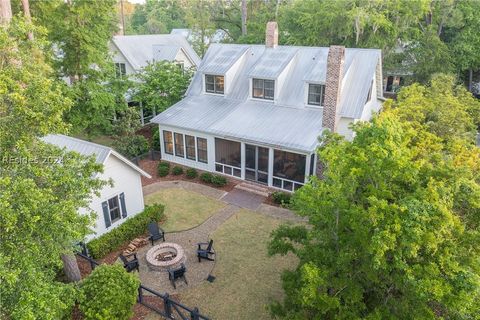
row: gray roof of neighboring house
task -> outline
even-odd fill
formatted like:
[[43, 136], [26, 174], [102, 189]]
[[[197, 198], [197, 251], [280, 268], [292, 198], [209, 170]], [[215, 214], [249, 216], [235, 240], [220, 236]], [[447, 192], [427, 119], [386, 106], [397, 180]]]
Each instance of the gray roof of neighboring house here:
[[[326, 76], [326, 62], [329, 48], [288, 46], [279, 46], [273, 49], [260, 45], [212, 44], [206, 53], [184, 99], [154, 118], [151, 122], [245, 140], [249, 140], [305, 152], [313, 151], [317, 142], [317, 137], [322, 133], [322, 108], [305, 107], [305, 87], [308, 82], [324, 83]], [[339, 104], [339, 116], [356, 119], [361, 118], [372, 80], [375, 76], [377, 64], [381, 62], [381, 51], [376, 49], [354, 49], [346, 48], [345, 53], [342, 88]], [[285, 81], [282, 88], [275, 88], [276, 92], [275, 102], [253, 100], [249, 98], [251, 77], [262, 78], [277, 78], [280, 74], [284, 75]], [[225, 74], [238, 60], [239, 66], [234, 78], [226, 81], [226, 92], [222, 97], [203, 93], [203, 74], [208, 73]]]
[[130, 64], [134, 70], [138, 70], [154, 60], [173, 60], [180, 49], [182, 49], [195, 65], [199, 65], [201, 60], [194, 50], [183, 36], [175, 34], [156, 34], [152, 35], [137, 35], [115, 36], [111, 39]]
[[110, 154], [112, 154], [132, 168], [141, 174], [149, 178], [151, 177], [150, 175], [131, 162], [123, 156], [111, 148], [98, 144], [64, 135], [58, 134], [50, 134], [40, 139], [43, 141], [51, 144], [68, 151], [73, 151], [78, 153], [84, 156], [94, 156], [97, 163], [104, 164], [108, 158]]

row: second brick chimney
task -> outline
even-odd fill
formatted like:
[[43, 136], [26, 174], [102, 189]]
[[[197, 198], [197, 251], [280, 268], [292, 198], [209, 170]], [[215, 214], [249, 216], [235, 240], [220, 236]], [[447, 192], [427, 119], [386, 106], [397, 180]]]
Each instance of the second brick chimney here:
[[338, 107], [340, 98], [343, 73], [343, 67], [345, 56], [345, 46], [330, 46], [327, 59], [326, 80], [323, 114], [323, 127], [330, 129], [332, 132], [336, 132], [338, 119]]
[[267, 48], [274, 48], [278, 46], [278, 27], [277, 22], [273, 21], [271, 21], [267, 23], [266, 30], [266, 43], [265, 43]]

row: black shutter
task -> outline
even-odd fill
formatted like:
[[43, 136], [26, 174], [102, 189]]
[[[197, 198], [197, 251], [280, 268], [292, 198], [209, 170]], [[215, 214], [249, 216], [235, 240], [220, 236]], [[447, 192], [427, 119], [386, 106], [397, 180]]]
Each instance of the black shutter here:
[[127, 212], [125, 202], [125, 197], [123, 191], [119, 196], [121, 205], [122, 213], [122, 217], [125, 218], [127, 217]]
[[108, 202], [106, 201], [104, 202], [102, 202], [102, 206], [104, 217], [106, 229], [107, 228], [111, 226], [110, 215], [108, 204]]

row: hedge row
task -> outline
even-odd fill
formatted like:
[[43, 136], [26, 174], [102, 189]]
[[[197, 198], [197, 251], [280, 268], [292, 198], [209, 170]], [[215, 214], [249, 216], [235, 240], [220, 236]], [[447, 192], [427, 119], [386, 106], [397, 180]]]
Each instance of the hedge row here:
[[147, 228], [148, 223], [152, 221], [160, 221], [164, 215], [164, 205], [156, 204], [151, 206], [147, 206], [142, 212], [133, 217], [127, 219], [124, 223], [99, 237], [88, 242], [87, 246], [91, 255], [95, 258], [100, 258], [113, 251], [125, 242], [132, 240], [145, 232]]

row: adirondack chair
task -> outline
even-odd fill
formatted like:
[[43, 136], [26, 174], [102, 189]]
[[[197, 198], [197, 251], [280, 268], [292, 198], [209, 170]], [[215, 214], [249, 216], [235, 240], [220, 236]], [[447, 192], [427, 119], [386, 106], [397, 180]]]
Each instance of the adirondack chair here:
[[148, 224], [148, 229], [150, 234], [149, 239], [151, 240], [152, 246], [154, 245], [154, 241], [161, 239], [164, 241], [165, 241], [165, 235], [164, 230], [159, 227], [157, 222], [156, 222], [153, 221]]
[[130, 255], [125, 256], [122, 254], [119, 255], [119, 257], [122, 261], [127, 272], [130, 272], [136, 269], [138, 272], [139, 270], [139, 262], [135, 253], [134, 253], [132, 259], [128, 259], [132, 257], [132, 254]]
[[197, 256], [200, 263], [202, 258], [211, 261], [215, 261], [213, 260], [215, 259], [210, 256], [215, 255], [215, 252], [213, 248], [213, 239], [212, 239], [207, 243], [197, 243], [198, 246], [197, 251]]
[[168, 269], [169, 277], [169, 281], [170, 279], [172, 286], [173, 284], [174, 289], [176, 289], [176, 286], [175, 281], [179, 279], [183, 279], [184, 282], [188, 285], [188, 284], [187, 280], [185, 276], [186, 270], [184, 263], [182, 263], [181, 266], [175, 269]]

